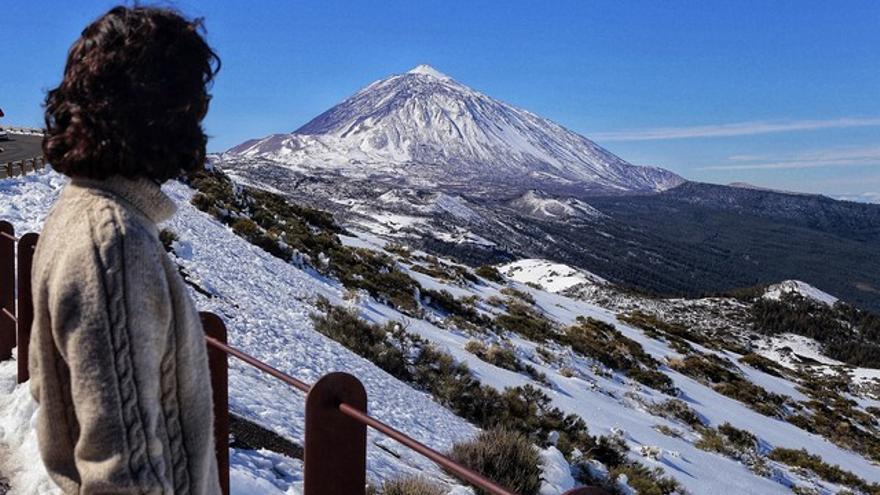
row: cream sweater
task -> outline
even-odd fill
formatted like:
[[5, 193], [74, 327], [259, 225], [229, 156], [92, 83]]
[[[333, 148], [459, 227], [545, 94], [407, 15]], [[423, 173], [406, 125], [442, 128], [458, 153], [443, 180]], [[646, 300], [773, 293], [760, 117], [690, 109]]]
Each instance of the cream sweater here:
[[35, 255], [33, 278], [35, 314], [30, 350], [31, 391], [40, 406], [36, 425], [41, 456], [52, 479], [68, 494], [144, 494], [211, 495], [220, 493], [213, 438], [212, 399], [205, 344], [199, 317], [175, 266], [166, 255], [158, 238], [156, 224], [170, 218], [176, 207], [153, 181], [114, 178], [103, 181], [74, 179], [62, 193], [46, 221]]

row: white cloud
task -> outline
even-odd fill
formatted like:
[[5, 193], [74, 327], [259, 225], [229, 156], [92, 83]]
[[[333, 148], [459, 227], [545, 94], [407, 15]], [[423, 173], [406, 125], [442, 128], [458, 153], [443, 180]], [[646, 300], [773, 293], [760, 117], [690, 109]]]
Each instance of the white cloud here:
[[729, 157], [728, 160], [736, 163], [721, 165], [702, 167], [696, 170], [768, 170], [791, 169], [820, 168], [850, 166], [865, 166], [880, 165], [880, 147], [863, 147], [851, 148], [830, 148], [797, 153], [788, 155], [740, 155]]
[[620, 131], [591, 134], [591, 138], [600, 142], [623, 141], [661, 140], [695, 138], [741, 136], [785, 132], [839, 128], [866, 127], [880, 126], [880, 118], [840, 118], [836, 119], [784, 121], [757, 121], [699, 126], [681, 127], [669, 127], [624, 131]]

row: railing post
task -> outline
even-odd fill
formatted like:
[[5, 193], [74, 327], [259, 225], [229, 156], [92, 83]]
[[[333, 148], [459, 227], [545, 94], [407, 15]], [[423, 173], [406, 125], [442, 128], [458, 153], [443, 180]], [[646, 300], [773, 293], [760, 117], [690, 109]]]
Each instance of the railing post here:
[[8, 222], [0, 220], [0, 361], [10, 360], [12, 356], [12, 349], [15, 345], [15, 335], [16, 323], [14, 318], [15, 312], [15, 246], [14, 227]]
[[564, 493], [563, 495], [609, 495], [608, 492], [601, 488], [595, 487], [582, 487], [578, 488], [575, 488]]
[[[230, 491], [229, 456], [229, 406], [228, 383], [228, 357], [226, 353], [208, 345], [207, 350], [211, 379], [214, 413], [214, 432], [217, 461], [221, 488], [223, 495], [229, 495]], [[200, 314], [205, 335], [227, 344], [227, 332], [224, 322], [214, 313], [202, 312]]]
[[324, 376], [313, 385], [306, 398], [304, 474], [304, 495], [364, 495], [366, 490], [366, 426], [343, 414], [339, 409], [339, 405], [344, 402], [354, 408], [366, 412], [367, 408], [367, 397], [365, 389], [358, 379], [348, 373], [336, 372]]
[[28, 366], [30, 334], [34, 316], [33, 301], [31, 286], [31, 277], [34, 253], [39, 235], [35, 233], [25, 233], [18, 242], [17, 255], [18, 262], [17, 285], [18, 302], [17, 307], [17, 347], [18, 383], [25, 383], [29, 378]]

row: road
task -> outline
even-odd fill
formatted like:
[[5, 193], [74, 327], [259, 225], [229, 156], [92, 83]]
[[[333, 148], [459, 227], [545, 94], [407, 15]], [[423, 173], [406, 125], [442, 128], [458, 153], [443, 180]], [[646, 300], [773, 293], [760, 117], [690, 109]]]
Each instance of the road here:
[[0, 163], [12, 162], [14, 161], [33, 158], [42, 154], [41, 148], [42, 136], [9, 134], [10, 141], [0, 141], [0, 148], [4, 149], [0, 154]]

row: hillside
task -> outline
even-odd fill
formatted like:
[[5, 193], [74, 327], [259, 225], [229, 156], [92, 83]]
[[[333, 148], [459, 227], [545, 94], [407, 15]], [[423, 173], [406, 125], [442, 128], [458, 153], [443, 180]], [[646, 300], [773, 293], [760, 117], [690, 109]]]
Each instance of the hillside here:
[[[166, 226], [169, 253], [185, 275], [200, 309], [220, 313], [229, 327], [232, 344], [303, 380], [312, 381], [330, 370], [344, 370], [359, 376], [368, 388], [371, 414], [442, 451], [473, 437], [479, 429], [500, 425], [522, 432], [541, 449], [542, 495], [558, 494], [577, 483], [602, 484], [619, 493], [785, 493], [835, 493], [844, 488], [857, 493], [880, 493], [878, 361], [846, 352], [846, 344], [879, 345], [875, 317], [836, 303], [808, 285], [794, 282], [733, 297], [698, 299], [659, 299], [628, 291], [592, 274], [540, 260], [477, 270], [359, 231], [343, 228], [326, 214], [266, 191], [234, 185], [217, 170], [165, 187], [182, 209]], [[34, 439], [28, 425], [34, 409], [24, 387], [12, 386], [10, 362], [0, 366], [0, 470], [21, 493], [49, 493], [45, 475], [34, 469]], [[302, 443], [302, 397], [237, 364], [230, 375], [232, 411], [295, 443]], [[301, 462], [266, 450], [237, 449], [233, 454], [233, 493], [299, 493]], [[50, 171], [0, 182], [0, 216], [15, 223], [18, 231], [37, 230], [64, 180]], [[368, 475], [372, 484], [420, 473], [449, 493], [467, 493], [445, 473], [385, 438], [370, 434]], [[844, 339], [821, 341], [819, 331], [831, 318]], [[805, 306], [818, 318], [791, 320]], [[434, 202], [458, 211], [453, 197]], [[840, 363], [849, 358], [865, 360], [855, 367]]]

